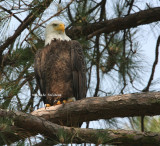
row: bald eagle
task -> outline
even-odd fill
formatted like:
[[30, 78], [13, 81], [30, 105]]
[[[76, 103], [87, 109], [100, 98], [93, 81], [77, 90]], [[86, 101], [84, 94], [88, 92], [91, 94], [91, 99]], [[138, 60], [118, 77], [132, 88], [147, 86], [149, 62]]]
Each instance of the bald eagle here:
[[51, 106], [64, 103], [69, 102], [76, 100], [79, 100], [86, 97], [86, 68], [83, 53], [82, 47], [78, 41], [72, 40], [65, 34], [65, 26], [62, 21], [57, 21], [57, 20], [50, 23], [46, 26], [45, 35], [45, 47], [37, 52], [35, 58], [34, 68], [35, 70], [35, 75], [37, 83], [40, 89], [41, 94], [45, 105], [47, 106]]

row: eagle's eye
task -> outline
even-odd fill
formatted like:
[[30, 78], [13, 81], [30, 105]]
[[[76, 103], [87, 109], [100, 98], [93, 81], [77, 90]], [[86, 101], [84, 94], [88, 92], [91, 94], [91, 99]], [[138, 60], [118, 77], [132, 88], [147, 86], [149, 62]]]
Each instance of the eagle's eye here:
[[57, 26], [59, 24], [52, 24], [53, 26]]

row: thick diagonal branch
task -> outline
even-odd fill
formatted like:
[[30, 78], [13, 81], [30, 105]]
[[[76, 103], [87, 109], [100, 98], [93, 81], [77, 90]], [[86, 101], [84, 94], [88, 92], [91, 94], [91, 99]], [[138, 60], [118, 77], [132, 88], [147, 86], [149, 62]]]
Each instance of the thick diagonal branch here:
[[120, 95], [105, 97], [90, 97], [82, 100], [76, 101], [72, 103], [68, 103], [64, 105], [59, 105], [46, 108], [42, 108], [32, 112], [32, 115], [39, 116], [44, 118], [54, 123], [60, 124], [64, 124], [68, 122], [77, 122], [75, 121], [82, 122], [95, 120], [102, 119], [108, 119], [116, 117], [128, 117], [146, 115], [151, 116], [156, 115], [160, 115], [160, 92], [147, 92], [145, 93], [136, 93], [132, 94]]
[[132, 14], [129, 15], [125, 17], [122, 17], [113, 19], [100, 22], [94, 23], [88, 23], [87, 25], [83, 26], [79, 26], [73, 27], [69, 30], [66, 31], [67, 33], [70, 37], [75, 39], [83, 35], [84, 37], [85, 35], [88, 39], [96, 35], [98, 35], [102, 33], [109, 33], [115, 31], [124, 30], [122, 29], [127, 29], [150, 23], [160, 21], [160, 7], [155, 7], [157, 8], [153, 8], [146, 10], [145, 10]]
[[[70, 127], [60, 126], [58, 125], [45, 120], [45, 119], [20, 112], [16, 112], [4, 110], [0, 109], [0, 115], [1, 117], [10, 118], [13, 120], [15, 126], [16, 126], [30, 132], [31, 133], [37, 134], [39, 133], [43, 135], [52, 139], [58, 143], [84, 143], [105, 144], [110, 144], [131, 145], [156, 145], [160, 143], [160, 134], [158, 133], [153, 133], [149, 132], [143, 133], [134, 131], [120, 130], [105, 130], [87, 129], [83, 129]], [[66, 138], [65, 134], [66, 135], [68, 136]]]

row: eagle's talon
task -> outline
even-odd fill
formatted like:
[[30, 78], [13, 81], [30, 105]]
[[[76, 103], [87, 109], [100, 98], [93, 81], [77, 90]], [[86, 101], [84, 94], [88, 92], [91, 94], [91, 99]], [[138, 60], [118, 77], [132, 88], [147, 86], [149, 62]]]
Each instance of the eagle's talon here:
[[62, 104], [61, 103], [61, 101], [57, 101], [56, 105]]
[[67, 103], [67, 101], [65, 100], [63, 100], [63, 104]]
[[52, 105], [48, 104], [45, 104], [45, 107], [50, 107]]

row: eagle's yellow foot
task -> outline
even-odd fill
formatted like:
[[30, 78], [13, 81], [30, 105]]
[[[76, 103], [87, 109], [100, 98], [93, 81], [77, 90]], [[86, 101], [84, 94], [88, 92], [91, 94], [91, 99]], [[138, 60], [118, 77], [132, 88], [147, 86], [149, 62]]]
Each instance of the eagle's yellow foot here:
[[50, 107], [52, 105], [48, 104], [45, 104], [45, 107]]
[[75, 97], [70, 97], [72, 98], [67, 98], [69, 99], [61, 101], [59, 100], [56, 102], [55, 102], [54, 106], [62, 104], [66, 104], [67, 103], [76, 101]]
[[61, 103], [61, 101], [57, 101], [56, 105], [62, 104]]
[[63, 104], [67, 103], [67, 101], [65, 100], [63, 100]]
[[68, 101], [64, 100], [61, 102], [62, 101], [57, 101], [56, 105], [63, 104], [64, 104]]

